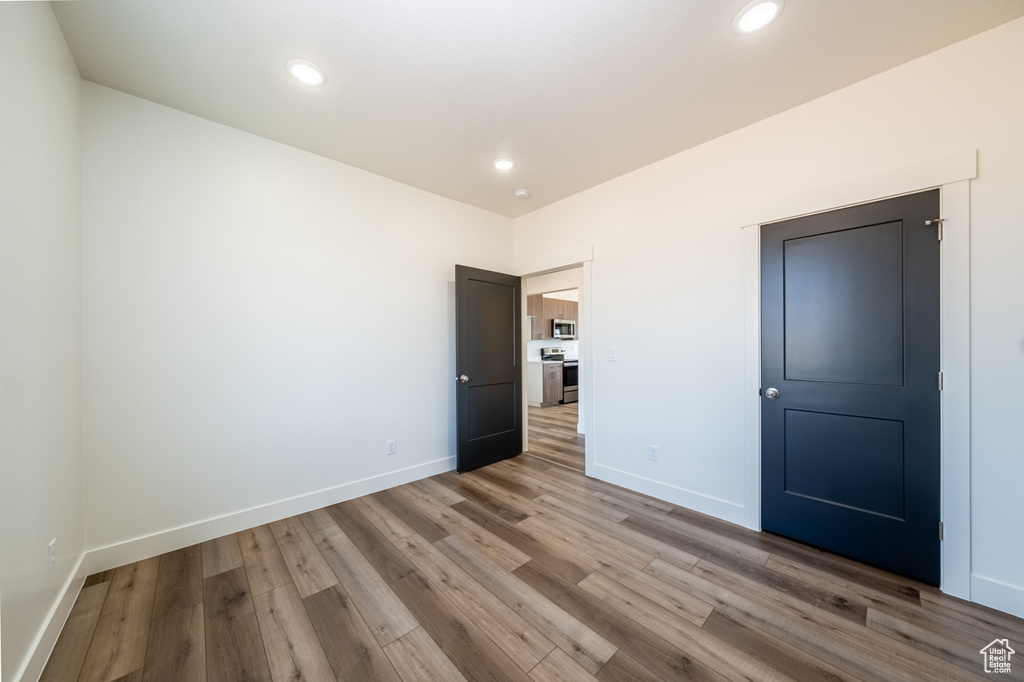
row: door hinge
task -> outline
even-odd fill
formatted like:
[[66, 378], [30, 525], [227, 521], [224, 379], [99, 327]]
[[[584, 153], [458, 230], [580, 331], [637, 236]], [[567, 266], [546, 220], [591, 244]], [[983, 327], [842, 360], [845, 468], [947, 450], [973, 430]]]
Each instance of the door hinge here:
[[940, 371], [938, 374], [938, 390], [943, 390], [943, 373]]
[[939, 218], [938, 219], [928, 220], [924, 221], [926, 226], [930, 225], [935, 224], [937, 228], [937, 238], [940, 242], [942, 240], [943, 224], [945, 219]]
[[938, 537], [940, 541], [944, 541], [944, 525], [942, 521], [938, 521]]

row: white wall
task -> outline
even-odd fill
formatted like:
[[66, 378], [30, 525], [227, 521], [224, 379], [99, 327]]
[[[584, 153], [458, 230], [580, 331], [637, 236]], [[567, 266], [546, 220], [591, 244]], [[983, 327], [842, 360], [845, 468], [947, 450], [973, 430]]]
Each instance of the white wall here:
[[[81, 584], [76, 570], [84, 548], [81, 485], [81, 193], [79, 77], [48, 3], [4, 2], [0, 4], [0, 340], [0, 610], [0, 677], [6, 682], [16, 679], [26, 667], [26, 679], [33, 679], [56, 637], [56, 631], [43, 632], [52, 619], [58, 631]], [[47, 542], [57, 538], [57, 563], [48, 573]], [[40, 640], [41, 658], [28, 659]]]
[[526, 291], [527, 295], [575, 289], [582, 287], [582, 268], [578, 267], [530, 277], [526, 279]]
[[[110, 565], [452, 468], [454, 454], [454, 264], [508, 271], [512, 253], [511, 220], [298, 150], [86, 82], [84, 89], [84, 293], [86, 509], [90, 570]], [[385, 440], [397, 438], [398, 454], [385, 457]]]
[[[80, 135], [80, 82], [47, 3], [0, 3], [0, 339], [0, 677], [34, 679], [79, 587], [84, 546], [95, 570], [448, 467], [454, 450], [453, 263], [501, 270], [593, 244], [595, 435], [597, 473], [728, 518], [743, 519], [742, 409], [743, 255], [736, 207], [970, 148], [979, 149], [980, 175], [972, 184], [972, 562], [974, 599], [1024, 615], [1024, 550], [1015, 536], [1024, 523], [1017, 482], [1023, 478], [1024, 348], [1024, 232], [1024, 136], [1018, 66], [1024, 62], [1024, 19], [598, 187], [515, 221], [514, 245], [509, 220], [283, 146], [86, 83], [83, 139]], [[58, 566], [46, 574], [46, 541], [58, 537]], [[666, 330], [654, 338], [636, 326], [654, 315]], [[646, 444], [661, 445], [662, 462], [646, 461]], [[383, 456], [386, 438], [398, 438], [399, 454]], [[88, 474], [81, 472], [83, 416]], [[605, 362], [607, 348], [617, 347], [617, 363]]]
[[[671, 498], [683, 504], [739, 522], [744, 522], [743, 447], [743, 246], [738, 207], [975, 148], [979, 151], [979, 175], [971, 184], [972, 542], [972, 598], [1024, 616], [1024, 547], [1016, 539], [1024, 523], [1019, 481], [1024, 480], [1024, 392], [1024, 305], [1020, 305], [1024, 282], [1024, 128], [1021, 124], [1024, 99], [1020, 70], [1024, 60], [1024, 20], [1019, 20], [620, 178], [515, 220], [515, 263], [524, 263], [593, 243], [594, 413], [591, 429], [597, 475]], [[639, 330], [640, 323], [653, 317], [661, 321], [656, 337]], [[660, 445], [661, 462], [646, 461], [646, 444]], [[610, 347], [617, 348], [617, 362], [606, 362]]]

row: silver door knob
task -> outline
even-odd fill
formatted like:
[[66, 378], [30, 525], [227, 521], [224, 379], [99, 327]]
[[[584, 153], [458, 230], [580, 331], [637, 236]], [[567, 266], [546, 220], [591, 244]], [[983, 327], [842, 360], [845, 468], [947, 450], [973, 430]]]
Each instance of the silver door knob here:
[[470, 380], [468, 376], [464, 374], [463, 374], [459, 376], [457, 380], [462, 383], [466, 383]]
[[780, 393], [778, 389], [774, 388], [768, 388], [765, 392], [766, 397], [771, 400], [775, 400], [780, 397]]

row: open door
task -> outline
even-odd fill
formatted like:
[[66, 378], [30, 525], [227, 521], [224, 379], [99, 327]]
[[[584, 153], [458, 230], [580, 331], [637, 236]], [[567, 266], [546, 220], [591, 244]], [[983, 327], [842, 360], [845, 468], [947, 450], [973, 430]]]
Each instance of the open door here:
[[462, 473], [520, 454], [522, 449], [521, 277], [456, 265], [456, 338], [457, 472]]

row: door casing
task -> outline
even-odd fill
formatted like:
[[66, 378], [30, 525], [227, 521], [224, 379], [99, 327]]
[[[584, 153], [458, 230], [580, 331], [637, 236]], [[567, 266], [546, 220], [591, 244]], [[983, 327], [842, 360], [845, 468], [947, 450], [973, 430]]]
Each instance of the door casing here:
[[[593, 435], [593, 373], [592, 292], [593, 245], [559, 253], [539, 259], [515, 265], [511, 272], [524, 278], [577, 267], [583, 267], [582, 284], [579, 294], [580, 320], [576, 321], [579, 338], [579, 356], [582, 369], [579, 374], [579, 389], [581, 397], [579, 402], [580, 418], [585, 437], [585, 473], [592, 476], [596, 447]], [[527, 391], [523, 390], [523, 450], [527, 449], [529, 428], [528, 417]], [[529, 328], [525, 325], [527, 286], [522, 287], [523, 328]], [[523, 343], [523, 381], [526, 386], [526, 343]]]
[[940, 318], [941, 370], [945, 379], [941, 400], [941, 515], [944, 525], [941, 590], [965, 599], [971, 599], [970, 527], [970, 228], [969, 181], [977, 176], [977, 150], [972, 150], [741, 207], [740, 226], [744, 233], [744, 395], [745, 526], [760, 531], [761, 399], [758, 394], [760, 388], [760, 225], [935, 188], [940, 189], [943, 238], [940, 253]]

